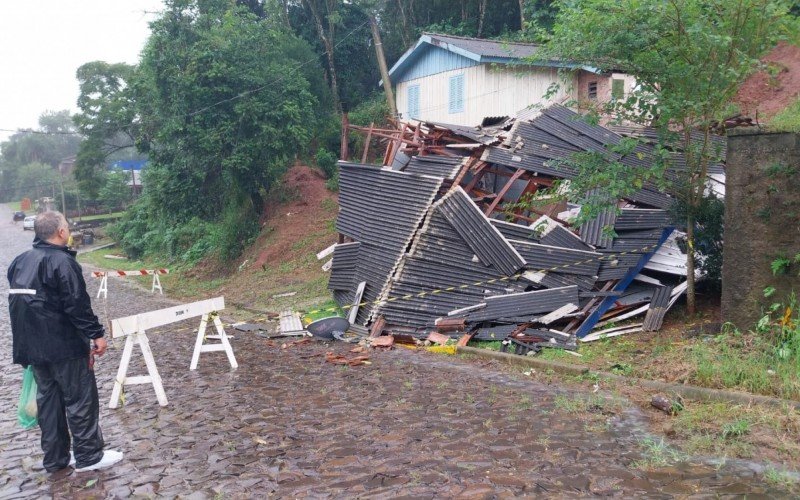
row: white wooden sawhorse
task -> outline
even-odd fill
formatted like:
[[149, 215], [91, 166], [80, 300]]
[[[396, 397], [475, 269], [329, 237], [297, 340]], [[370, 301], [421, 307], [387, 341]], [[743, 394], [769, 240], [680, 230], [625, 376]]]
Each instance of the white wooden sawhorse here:
[[164, 274], [169, 274], [169, 269], [156, 269], [154, 270], [124, 271], [96, 271], [91, 274], [95, 277], [102, 278], [96, 297], [98, 299], [102, 296], [107, 300], [108, 292], [108, 281], [109, 275], [124, 277], [127, 276], [139, 276], [152, 275], [153, 277], [151, 288], [151, 293], [154, 293], [157, 289], [162, 296], [164, 294], [159, 275]]
[[[206, 300], [112, 320], [112, 338], [126, 337], [123, 353], [108, 408], [117, 408], [122, 400], [124, 387], [130, 385], [152, 383], [158, 402], [162, 407], [169, 403], [146, 334], [147, 330], [192, 318], [201, 317], [190, 369], [196, 370], [201, 352], [224, 351], [232, 368], [239, 368], [231, 345], [217, 313], [225, 307], [223, 296]], [[149, 375], [127, 376], [128, 370], [135, 345], [139, 344]], [[206, 336], [208, 321], [212, 318], [218, 335]], [[207, 338], [220, 339], [220, 344], [204, 344]]]

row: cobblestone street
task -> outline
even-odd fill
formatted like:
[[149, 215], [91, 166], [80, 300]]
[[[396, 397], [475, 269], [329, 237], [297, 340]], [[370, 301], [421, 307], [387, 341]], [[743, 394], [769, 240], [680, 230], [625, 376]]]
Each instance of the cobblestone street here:
[[[653, 469], [636, 467], [644, 458], [641, 444], [647, 437], [644, 417], [637, 408], [593, 394], [582, 395], [597, 409], [588, 420], [571, 413], [563, 401], [578, 401], [565, 389], [535, 382], [490, 363], [398, 349], [388, 352], [370, 352], [372, 365], [344, 367], [324, 362], [327, 350], [346, 355], [352, 345], [312, 343], [286, 346], [248, 333], [237, 332], [232, 342], [240, 368], [232, 372], [223, 353], [203, 353], [198, 371], [189, 372], [197, 320], [148, 333], [170, 405], [159, 407], [150, 384], [127, 388], [125, 406], [111, 411], [108, 404], [123, 345], [119, 338], [96, 365], [101, 402], [101, 422], [108, 447], [125, 451], [125, 460], [109, 470], [82, 473], [66, 471], [49, 476], [42, 470], [38, 428], [22, 431], [15, 419], [22, 369], [12, 363], [5, 271], [12, 258], [29, 247], [33, 233], [10, 224], [11, 212], [0, 204], [0, 296], [0, 382], [0, 498], [67, 497], [71, 498], [178, 497], [184, 498], [337, 497], [505, 497], [525, 494], [568, 497], [593, 495], [668, 497], [688, 495], [768, 497], [781, 496], [758, 479], [755, 471], [738, 464], [720, 468], [689, 462]], [[94, 305], [102, 320], [165, 307], [175, 303], [120, 280], [111, 280], [107, 309], [99, 302]], [[146, 373], [138, 348], [129, 375]], [[99, 282], [89, 279], [90, 294]]]

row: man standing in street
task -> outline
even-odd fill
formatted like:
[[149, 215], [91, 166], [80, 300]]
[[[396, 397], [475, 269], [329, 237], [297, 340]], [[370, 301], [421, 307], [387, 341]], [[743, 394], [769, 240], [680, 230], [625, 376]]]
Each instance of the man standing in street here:
[[[43, 466], [50, 473], [74, 464], [77, 471], [101, 469], [122, 460], [122, 452], [104, 449], [104, 442], [99, 424], [99, 401], [95, 376], [90, 363], [93, 355], [102, 356], [107, 348], [103, 327], [92, 310], [81, 268], [74, 257], [76, 253], [67, 247], [70, 232], [68, 223], [62, 213], [50, 211], [37, 216], [34, 226], [35, 236], [32, 249], [18, 256], [8, 268], [10, 314], [13, 340], [13, 362], [24, 366], [32, 365], [37, 387], [38, 417], [44, 454]], [[69, 455], [72, 440], [74, 459]]]

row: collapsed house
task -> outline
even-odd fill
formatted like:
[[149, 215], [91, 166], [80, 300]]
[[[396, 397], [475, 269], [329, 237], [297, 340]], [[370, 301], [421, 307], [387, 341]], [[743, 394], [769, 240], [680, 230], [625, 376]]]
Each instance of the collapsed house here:
[[[575, 153], [608, 151], [624, 137], [608, 128], [587, 123], [581, 116], [560, 105], [553, 105], [527, 118], [495, 118], [476, 128], [435, 123], [405, 125], [399, 131], [369, 129], [369, 135], [389, 141], [383, 167], [340, 161], [340, 211], [336, 225], [341, 241], [333, 249], [329, 285], [339, 306], [359, 305], [354, 327], [372, 335], [404, 335], [424, 340], [434, 331], [454, 337], [504, 341], [504, 348], [522, 354], [548, 347], [575, 349], [577, 338], [585, 341], [637, 331], [659, 330], [666, 312], [686, 289], [686, 255], [667, 210], [674, 199], [654, 185], [646, 183], [628, 198], [576, 228], [572, 223], [581, 208], [560, 201], [543, 207], [518, 202], [559, 181], [574, 179], [578, 172], [563, 161]], [[642, 140], [631, 153], [614, 159], [629, 168], [647, 168], [653, 160], [652, 145]], [[643, 314], [643, 321], [615, 328], [611, 324]], [[724, 174], [719, 165], [711, 173]]]

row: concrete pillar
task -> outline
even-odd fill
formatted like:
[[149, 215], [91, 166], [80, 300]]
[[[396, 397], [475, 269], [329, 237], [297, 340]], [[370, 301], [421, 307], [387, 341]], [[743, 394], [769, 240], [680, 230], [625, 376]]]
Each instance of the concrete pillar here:
[[[800, 264], [793, 264], [786, 275], [774, 276], [770, 267], [771, 262], [780, 257], [792, 258], [800, 252], [800, 134], [756, 132], [740, 129], [729, 132], [726, 174], [726, 204], [722, 280], [722, 321], [730, 322], [743, 330], [752, 329], [768, 305], [782, 300], [793, 290], [800, 295]], [[773, 285], [778, 291], [768, 299], [764, 297], [763, 290]]]

